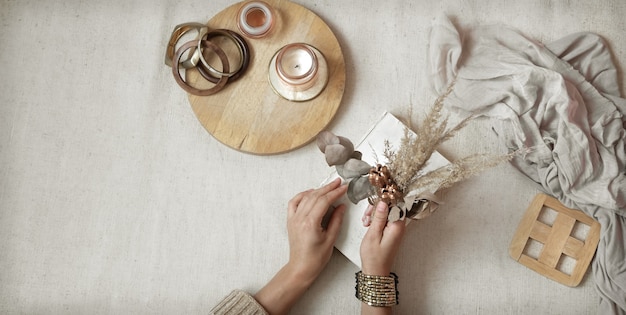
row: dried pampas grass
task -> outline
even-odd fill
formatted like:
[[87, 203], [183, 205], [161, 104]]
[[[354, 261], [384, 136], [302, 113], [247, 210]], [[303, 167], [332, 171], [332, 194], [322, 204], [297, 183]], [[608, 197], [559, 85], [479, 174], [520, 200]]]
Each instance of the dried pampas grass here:
[[449, 187], [486, 169], [510, 160], [516, 153], [503, 155], [475, 154], [453, 161], [449, 164], [429, 172], [424, 171], [425, 166], [440, 144], [450, 139], [474, 117], [468, 117], [452, 127], [448, 126], [449, 117], [443, 113], [444, 100], [453, 90], [452, 84], [443, 95], [439, 96], [414, 133], [407, 127], [397, 149], [392, 148], [389, 141], [385, 141], [382, 155], [388, 161], [372, 166], [363, 161], [359, 152], [354, 151], [354, 147], [348, 139], [336, 136], [328, 131], [318, 134], [317, 144], [326, 157], [329, 166], [336, 166], [339, 175], [350, 182], [348, 190], [348, 197], [354, 204], [365, 198], [372, 203], [378, 200], [386, 201], [390, 209], [390, 220], [409, 218], [418, 219], [424, 218], [434, 212], [439, 201], [433, 193]]
[[444, 116], [443, 111], [444, 100], [453, 90], [452, 84], [443, 95], [438, 97], [428, 114], [420, 123], [420, 127], [415, 130], [413, 136], [407, 127], [397, 150], [393, 150], [387, 140], [383, 155], [387, 160], [386, 164], [390, 170], [392, 176], [399, 188], [406, 193], [418, 190], [436, 190], [448, 188], [454, 184], [464, 180], [480, 172], [512, 159], [516, 153], [503, 155], [483, 154], [476, 154], [456, 160], [450, 164], [424, 174], [422, 170], [431, 156], [437, 149], [439, 145], [450, 139], [474, 117], [465, 118], [453, 127], [448, 128], [448, 115]]

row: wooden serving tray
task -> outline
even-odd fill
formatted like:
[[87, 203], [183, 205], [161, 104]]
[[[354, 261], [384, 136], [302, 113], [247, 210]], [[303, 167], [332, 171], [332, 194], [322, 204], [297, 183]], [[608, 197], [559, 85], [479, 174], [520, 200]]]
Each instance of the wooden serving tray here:
[[[283, 153], [305, 145], [327, 126], [334, 116], [339, 106], [344, 92], [345, 82], [345, 63], [339, 42], [333, 33], [323, 20], [303, 6], [285, 0], [263, 0], [275, 9], [275, 23], [271, 33], [262, 38], [256, 39], [245, 38], [251, 50], [251, 57], [248, 69], [238, 80], [227, 84], [225, 88], [214, 95], [206, 96], [188, 95], [193, 110], [200, 122], [212, 136], [229, 147], [244, 152], [263, 155]], [[293, 42], [302, 42], [314, 46], [325, 56], [329, 70], [329, 80], [325, 89], [314, 99], [303, 102], [295, 102], [289, 101], [276, 94], [268, 81], [269, 65], [273, 56], [281, 47]], [[240, 33], [237, 26], [238, 12], [244, 1], [228, 7], [207, 22], [209, 29], [229, 29]], [[214, 86], [202, 78], [196, 70], [188, 70], [186, 74], [188, 82], [200, 88], [208, 88]]]
[[[581, 281], [595, 253], [600, 237], [600, 224], [581, 211], [567, 208], [554, 198], [544, 194], [538, 194], [532, 202], [519, 225], [514, 237], [510, 245], [509, 252], [512, 258], [529, 268], [553, 280], [572, 287], [577, 286]], [[543, 245], [538, 257], [534, 258], [523, 252], [530, 240], [535, 240]], [[559, 270], [558, 265], [561, 259], [566, 256], [575, 261], [575, 265], [569, 274]], [[539, 218], [542, 211], [547, 208], [556, 212], [556, 217], [551, 224], [542, 223]], [[588, 231], [585, 239], [579, 239], [573, 236], [572, 232], [577, 223], [587, 225]]]

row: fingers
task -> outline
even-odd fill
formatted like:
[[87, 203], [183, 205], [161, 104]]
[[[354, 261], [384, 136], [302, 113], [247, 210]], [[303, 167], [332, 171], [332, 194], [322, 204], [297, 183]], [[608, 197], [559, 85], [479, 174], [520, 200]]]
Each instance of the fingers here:
[[323, 216], [327, 209], [334, 203], [338, 200], [346, 193], [348, 186], [346, 185], [341, 185], [340, 179], [337, 186], [332, 190], [324, 194], [319, 197], [318, 202], [319, 206], [313, 209], [312, 214], [318, 216]]
[[306, 208], [308, 212], [304, 215], [310, 215], [317, 220], [322, 218], [328, 210], [328, 208], [342, 196], [347, 192], [347, 185], [341, 185], [341, 179], [338, 178], [330, 183], [318, 189], [312, 191], [304, 197], [302, 202], [303, 206], [302, 208]]
[[305, 216], [312, 215], [315, 220], [319, 219], [321, 221], [331, 205], [347, 192], [347, 185], [341, 185], [341, 179], [337, 178], [329, 183], [317, 189], [312, 189], [299, 193], [290, 200], [288, 204], [288, 217], [290, 217], [297, 213], [300, 215]]
[[346, 206], [342, 204], [335, 209], [328, 224], [327, 231], [330, 237], [329, 241], [334, 244], [337, 238], [342, 224], [346, 209]]
[[374, 210], [374, 206], [370, 204], [364, 213], [364, 214], [362, 218], [362, 222], [364, 227], [369, 227], [371, 223], [371, 217]]
[[293, 215], [296, 211], [298, 206], [304, 197], [313, 190], [311, 189], [304, 191], [299, 193], [292, 198], [288, 203], [288, 215]]
[[341, 185], [341, 180], [340, 178], [336, 178], [336, 179], [316, 190], [318, 192], [322, 195], [323, 195], [330, 192]]
[[403, 237], [406, 225], [404, 221], [397, 221], [393, 222], [390, 222], [386, 227], [384, 232], [384, 236], [381, 242], [386, 243], [392, 244], [399, 243]]
[[328, 207], [330, 206], [342, 196], [344, 195], [347, 190], [347, 185], [341, 185], [341, 179], [337, 178], [328, 184], [318, 189], [313, 191], [312, 196], [311, 195], [313, 201], [317, 206], [312, 209], [311, 214], [317, 216], [323, 216], [327, 210]]
[[388, 208], [386, 203], [382, 202], [378, 202], [373, 213], [370, 226], [368, 232], [371, 230], [378, 235], [382, 235], [382, 232], [387, 224], [388, 214]]

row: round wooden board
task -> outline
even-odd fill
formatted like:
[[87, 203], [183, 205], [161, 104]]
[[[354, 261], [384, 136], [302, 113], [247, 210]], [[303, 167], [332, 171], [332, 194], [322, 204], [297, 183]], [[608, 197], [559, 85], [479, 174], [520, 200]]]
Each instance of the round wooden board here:
[[[305, 145], [327, 126], [334, 116], [340, 104], [345, 89], [345, 64], [340, 45], [334, 34], [321, 18], [302, 6], [285, 0], [263, 0], [273, 7], [277, 16], [274, 27], [270, 34], [260, 39], [245, 38], [251, 50], [251, 57], [248, 69], [238, 80], [227, 84], [224, 89], [211, 96], [188, 95], [193, 110], [200, 122], [213, 137], [230, 147], [243, 152], [262, 155], [283, 153]], [[268, 80], [268, 71], [270, 62], [274, 54], [283, 46], [294, 42], [301, 42], [309, 44], [320, 50], [327, 60], [329, 71], [329, 79], [326, 87], [319, 96], [309, 101], [301, 102], [288, 101], [275, 93]], [[207, 24], [210, 29], [218, 29], [223, 28], [233, 30], [241, 34], [237, 27], [238, 10], [245, 2], [240, 2], [225, 9], [213, 17]], [[188, 82], [197, 87], [206, 88], [214, 86], [202, 78], [195, 70], [188, 70], [186, 74]]]

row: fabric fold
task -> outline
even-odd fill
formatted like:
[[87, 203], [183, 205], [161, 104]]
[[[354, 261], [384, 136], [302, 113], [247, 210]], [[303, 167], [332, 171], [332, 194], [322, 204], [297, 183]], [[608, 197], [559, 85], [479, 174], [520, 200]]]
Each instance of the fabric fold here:
[[626, 247], [624, 237], [626, 230], [626, 133], [625, 127], [626, 101], [620, 94], [616, 67], [607, 42], [595, 33], [576, 33], [545, 45], [525, 36], [518, 31], [502, 25], [482, 26], [460, 33], [446, 16], [435, 19], [431, 32], [429, 54], [433, 87], [440, 94], [455, 80], [455, 88], [446, 101], [449, 108], [463, 115], [487, 116], [491, 118], [493, 129], [509, 150], [523, 149], [527, 153], [511, 161], [519, 170], [541, 186], [545, 192], [556, 197], [568, 207], [580, 209], [600, 222], [602, 226], [602, 236], [592, 265], [594, 278], [600, 297], [599, 313], [626, 314]]

